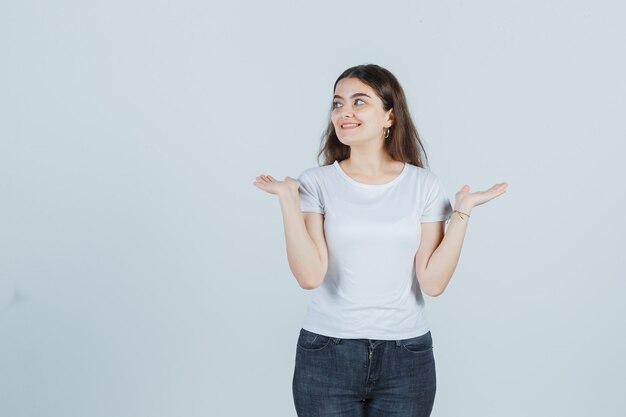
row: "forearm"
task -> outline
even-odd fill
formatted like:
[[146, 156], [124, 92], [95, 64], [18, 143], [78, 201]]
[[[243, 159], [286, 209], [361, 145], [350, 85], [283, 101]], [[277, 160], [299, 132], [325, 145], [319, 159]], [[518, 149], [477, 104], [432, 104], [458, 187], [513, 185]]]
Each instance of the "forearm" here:
[[314, 242], [311, 238], [306, 228], [297, 191], [279, 194], [279, 200], [282, 212], [287, 253], [288, 263], [292, 273], [302, 288], [309, 289], [314, 288], [319, 281], [322, 269], [322, 263], [319, 252]]
[[[434, 295], [439, 295], [445, 290], [458, 264], [459, 259], [469, 220], [468, 216], [454, 212], [449, 221], [443, 240], [431, 256], [425, 270], [425, 277], [424, 282], [427, 287], [431, 289]], [[467, 214], [471, 214], [471, 207], [455, 206], [455, 209]]]

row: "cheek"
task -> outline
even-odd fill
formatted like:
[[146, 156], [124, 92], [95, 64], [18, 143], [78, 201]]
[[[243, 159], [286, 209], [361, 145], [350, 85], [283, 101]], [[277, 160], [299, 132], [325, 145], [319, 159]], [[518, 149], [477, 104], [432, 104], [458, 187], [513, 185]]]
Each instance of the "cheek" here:
[[355, 115], [357, 115], [363, 118], [370, 120], [374, 120], [376, 119], [378, 115], [376, 114], [377, 112], [369, 106], [365, 106], [355, 110]]

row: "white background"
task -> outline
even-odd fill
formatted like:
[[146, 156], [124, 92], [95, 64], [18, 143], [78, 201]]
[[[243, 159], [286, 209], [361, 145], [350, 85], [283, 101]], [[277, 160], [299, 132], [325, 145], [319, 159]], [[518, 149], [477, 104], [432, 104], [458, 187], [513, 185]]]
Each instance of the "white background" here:
[[343, 70], [356, 64], [375, 63], [392, 71], [400, 81], [428, 153], [430, 169], [441, 178], [451, 199], [465, 183], [478, 191], [503, 180], [509, 183], [507, 193], [473, 210], [459, 265], [444, 295], [427, 299], [439, 382], [432, 416], [622, 416], [626, 403], [623, 392], [625, 336], [623, 236], [625, 231], [624, 164], [626, 75], [624, 5], [617, 1], [484, 1], [326, 2], [76, 1], [0, 1], [0, 415], [9, 417], [214, 416], [295, 416], [291, 388], [297, 336], [312, 292], [299, 288], [288, 267], [278, 198], [251, 185], [257, 175], [294, 176], [318, 163], [315, 156], [326, 124], [335, 80]]

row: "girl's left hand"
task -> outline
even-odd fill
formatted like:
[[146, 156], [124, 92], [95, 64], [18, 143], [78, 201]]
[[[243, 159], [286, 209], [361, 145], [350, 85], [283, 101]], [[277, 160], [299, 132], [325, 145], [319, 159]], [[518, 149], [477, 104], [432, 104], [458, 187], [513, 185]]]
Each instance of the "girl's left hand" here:
[[496, 184], [487, 190], [485, 191], [478, 191], [471, 193], [469, 191], [471, 186], [465, 185], [455, 194], [457, 208], [461, 207], [469, 209], [482, 204], [493, 199], [498, 196], [506, 192], [507, 184], [506, 182], [502, 182]]

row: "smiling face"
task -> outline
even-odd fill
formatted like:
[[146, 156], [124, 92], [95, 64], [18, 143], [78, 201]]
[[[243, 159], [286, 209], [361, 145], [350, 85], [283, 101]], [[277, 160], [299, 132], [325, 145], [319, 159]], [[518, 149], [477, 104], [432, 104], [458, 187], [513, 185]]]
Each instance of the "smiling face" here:
[[385, 128], [393, 125], [393, 110], [384, 111], [382, 101], [371, 87], [356, 78], [344, 78], [339, 81], [336, 86], [331, 118], [338, 138], [345, 146], [366, 141], [383, 141]]

